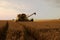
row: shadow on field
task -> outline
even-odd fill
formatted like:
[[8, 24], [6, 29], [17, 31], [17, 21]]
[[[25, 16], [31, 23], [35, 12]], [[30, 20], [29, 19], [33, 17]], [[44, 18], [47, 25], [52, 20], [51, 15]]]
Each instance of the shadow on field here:
[[8, 22], [6, 22], [6, 24], [2, 29], [1, 31], [0, 29], [0, 40], [6, 40], [6, 38], [8, 27]]

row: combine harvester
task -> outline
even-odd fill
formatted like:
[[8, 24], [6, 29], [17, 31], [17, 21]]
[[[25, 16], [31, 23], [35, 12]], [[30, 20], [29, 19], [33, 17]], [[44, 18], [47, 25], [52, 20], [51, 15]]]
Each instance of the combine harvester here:
[[34, 19], [30, 19], [30, 20], [28, 18], [33, 15], [36, 15], [36, 13], [34, 13], [28, 16], [27, 15], [23, 13], [24, 14], [19, 14], [18, 13], [16, 22], [23, 21], [29, 21], [31, 22], [32, 21], [33, 23]]

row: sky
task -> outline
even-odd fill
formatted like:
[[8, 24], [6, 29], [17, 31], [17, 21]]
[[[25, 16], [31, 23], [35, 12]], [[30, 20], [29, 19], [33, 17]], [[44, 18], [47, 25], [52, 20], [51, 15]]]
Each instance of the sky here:
[[36, 12], [36, 15], [31, 16], [30, 18], [34, 18], [35, 20], [46, 19], [59, 19], [60, 17], [60, 0], [0, 0], [0, 20], [7, 20], [16, 19], [17, 14], [19, 14], [26, 13], [24, 14], [29, 15], [35, 12]]

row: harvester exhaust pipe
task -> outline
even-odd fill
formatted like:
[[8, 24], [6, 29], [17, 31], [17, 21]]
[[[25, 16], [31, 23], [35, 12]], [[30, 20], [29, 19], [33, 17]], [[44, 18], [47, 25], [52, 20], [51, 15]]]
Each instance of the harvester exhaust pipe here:
[[36, 12], [28, 16], [29, 17], [33, 15], [36, 15]]

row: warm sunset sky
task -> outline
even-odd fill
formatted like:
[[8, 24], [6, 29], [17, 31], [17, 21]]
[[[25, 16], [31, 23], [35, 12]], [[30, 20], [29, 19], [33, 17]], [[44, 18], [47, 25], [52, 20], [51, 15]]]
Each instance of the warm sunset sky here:
[[16, 18], [16, 15], [20, 13], [26, 13], [28, 15], [29, 14], [33, 14], [31, 13], [36, 12], [38, 14], [35, 16], [30, 17], [36, 19], [34, 20], [39, 19], [56, 19], [60, 18], [60, 0], [0, 0], [0, 20], [5, 19], [3, 20], [8, 19], [12, 19]]

